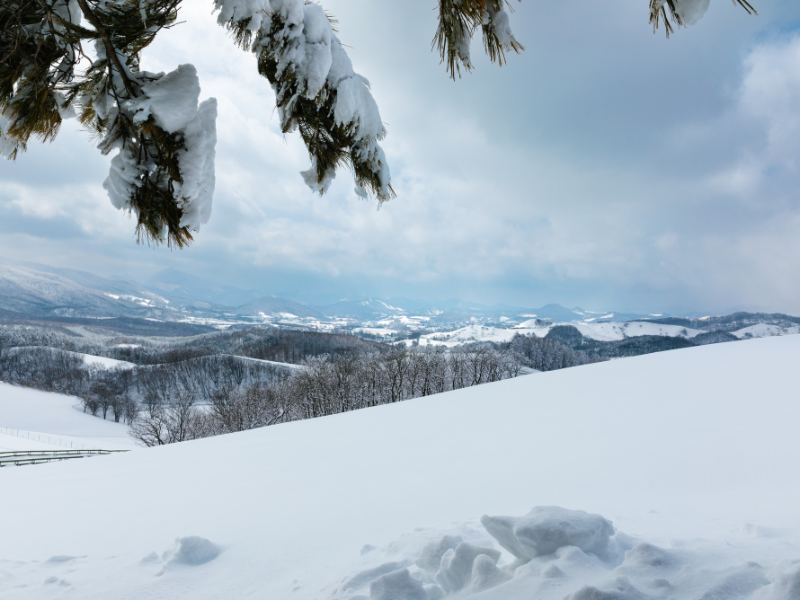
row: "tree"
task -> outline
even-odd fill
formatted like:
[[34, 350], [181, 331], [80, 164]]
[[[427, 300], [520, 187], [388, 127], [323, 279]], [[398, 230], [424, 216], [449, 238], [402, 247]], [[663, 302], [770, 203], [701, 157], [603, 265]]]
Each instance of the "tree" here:
[[[163, 29], [175, 26], [182, 0], [4, 0], [0, 5], [0, 153], [14, 159], [33, 136], [48, 141], [55, 138], [64, 118], [74, 116], [100, 139], [98, 147], [103, 154], [114, 154], [105, 187], [114, 206], [135, 213], [139, 239], [185, 247], [196, 230], [209, 220], [215, 183], [214, 170], [216, 103], [212, 98], [199, 104], [200, 85], [194, 66], [185, 63], [169, 73], [152, 73], [140, 70], [141, 54]], [[212, 0], [220, 24], [230, 31], [237, 45], [256, 54], [259, 73], [268, 79], [274, 91], [283, 132], [298, 131], [308, 150], [311, 166], [302, 176], [312, 189], [323, 194], [342, 165], [352, 170], [360, 195], [372, 194], [380, 203], [394, 197], [388, 164], [380, 143], [386, 132], [367, 80], [356, 73], [328, 17], [319, 4], [302, 0]], [[507, 52], [523, 51], [511, 30], [505, 0], [438, 0], [439, 12], [434, 42], [452, 78], [472, 68], [469, 43], [480, 29], [486, 52], [492, 61], [504, 64]], [[710, 0], [650, 0], [650, 21], [657, 30], [662, 22], [668, 35], [676, 25], [689, 25], [703, 15]], [[734, 0], [751, 14], [756, 10], [747, 0]]]

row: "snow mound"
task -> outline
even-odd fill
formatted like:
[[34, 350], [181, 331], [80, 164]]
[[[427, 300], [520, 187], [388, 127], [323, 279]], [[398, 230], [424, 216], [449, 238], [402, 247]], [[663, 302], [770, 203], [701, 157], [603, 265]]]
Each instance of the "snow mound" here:
[[382, 576], [371, 583], [369, 600], [427, 600], [429, 596], [421, 583], [412, 577], [407, 569], [403, 569]]
[[651, 597], [643, 593], [635, 587], [625, 578], [619, 578], [608, 587], [600, 588], [592, 586], [587, 586], [568, 596], [565, 600], [646, 600]]
[[190, 536], [177, 539], [175, 548], [172, 555], [168, 558], [168, 564], [178, 564], [192, 566], [196, 566], [208, 563], [216, 558], [220, 554], [221, 550], [218, 546], [209, 540], [198, 536]]
[[[556, 507], [537, 507], [523, 517], [484, 517], [481, 521], [490, 537], [481, 538], [468, 524], [460, 525], [463, 535], [482, 542], [463, 542], [461, 536], [451, 533], [415, 548], [408, 541], [389, 544], [383, 551], [389, 554], [406, 554], [401, 561], [391, 562], [360, 572], [329, 597], [333, 600], [527, 600], [653, 600], [664, 598], [672, 600], [800, 600], [800, 561], [791, 562], [788, 569], [784, 561], [766, 566], [752, 560], [743, 562], [738, 544], [705, 547], [702, 552], [670, 549], [617, 532], [610, 521], [599, 515]], [[785, 546], [776, 556], [783, 557], [792, 552], [800, 553], [800, 547]], [[599, 557], [611, 548], [621, 550], [620, 554], [612, 553], [605, 559]], [[491, 538], [509, 554], [491, 546]], [[440, 554], [439, 567], [434, 566]]]
[[626, 553], [624, 563], [631, 566], [654, 567], [671, 567], [677, 565], [679, 561], [675, 554], [652, 544], [646, 543], [642, 543], [635, 546]]
[[[485, 548], [462, 542], [454, 549], [448, 549], [442, 557], [439, 569], [435, 578], [444, 590], [451, 592], [457, 592], [464, 588], [471, 580], [475, 563], [481, 556], [492, 565], [487, 569], [490, 570], [497, 562], [501, 554], [495, 549]], [[479, 573], [479, 577], [484, 577], [487, 567], [484, 563], [483, 567], [479, 567], [484, 573]]]
[[574, 546], [590, 554], [604, 556], [608, 548], [609, 541], [614, 532], [614, 526], [603, 517], [580, 511], [569, 510], [557, 507], [536, 507], [524, 518], [484, 516], [481, 521], [485, 528], [497, 541], [503, 547], [518, 559], [528, 561], [536, 557], [550, 555], [563, 547]]
[[174, 549], [166, 554], [165, 566], [177, 565], [194, 566], [202, 565], [212, 561], [218, 557], [221, 552], [221, 548], [209, 540], [205, 538], [197, 536], [180, 537], [176, 541]]

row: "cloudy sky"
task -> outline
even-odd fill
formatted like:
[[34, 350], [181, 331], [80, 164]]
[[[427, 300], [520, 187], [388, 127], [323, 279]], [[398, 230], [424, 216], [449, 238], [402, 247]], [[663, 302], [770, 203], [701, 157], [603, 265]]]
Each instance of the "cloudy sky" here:
[[800, 312], [800, 4], [795, 0], [759, 0], [760, 16], [749, 17], [726, 0], [714, 0], [706, 19], [666, 40], [647, 26], [647, 1], [525, 0], [515, 6], [512, 24], [526, 51], [501, 69], [478, 59], [476, 71], [453, 83], [430, 49], [435, 23], [434, 0], [325, 0], [357, 69], [369, 78], [389, 132], [385, 145], [399, 198], [381, 207], [355, 196], [351, 175], [342, 171], [326, 197], [311, 194], [298, 173], [307, 167], [307, 156], [297, 136], [280, 134], [270, 87], [256, 75], [253, 57], [234, 48], [210, 11], [211, 0], [186, 0], [182, 25], [164, 33], [143, 58], [147, 70], [170, 70], [187, 61], [197, 65], [205, 95], [219, 99], [217, 189], [212, 219], [188, 250], [176, 251], [136, 245], [132, 217], [112, 208], [102, 188], [108, 164], [94, 149], [94, 141], [71, 122], [52, 145], [33, 147], [15, 163], [0, 162], [0, 259], [75, 267], [100, 274], [142, 279], [168, 269], [307, 301], [373, 295], [536, 305], [552, 301], [589, 308], [646, 311], [725, 311], [742, 308]]

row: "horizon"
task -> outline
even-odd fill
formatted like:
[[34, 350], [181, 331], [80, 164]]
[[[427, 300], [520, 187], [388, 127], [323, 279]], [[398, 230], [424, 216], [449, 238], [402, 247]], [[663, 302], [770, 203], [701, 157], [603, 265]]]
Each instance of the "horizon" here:
[[[650, 318], [701, 318], [705, 316], [724, 316], [736, 313], [772, 313], [796, 316], [790, 311], [768, 311], [750, 310], [745, 307], [721, 312], [708, 311], [697, 308], [681, 312], [663, 311], [644, 308], [634, 310], [610, 306], [597, 307], [568, 304], [555, 299], [539, 303], [483, 302], [466, 299], [455, 296], [430, 298], [401, 295], [397, 296], [359, 295], [355, 293], [348, 296], [308, 297], [274, 293], [256, 288], [233, 285], [220, 285], [212, 290], [199, 291], [213, 282], [200, 276], [187, 273], [171, 268], [155, 273], [152, 277], [140, 279], [101, 275], [76, 268], [64, 269], [50, 265], [25, 261], [10, 262], [0, 256], [0, 281], [3, 277], [3, 268], [28, 269], [36, 272], [53, 274], [71, 281], [70, 275], [82, 277], [89, 276], [93, 281], [88, 286], [103, 292], [102, 286], [94, 287], [98, 279], [107, 284], [124, 284], [142, 287], [141, 291], [168, 295], [165, 286], [174, 286], [172, 293], [180, 292], [189, 295], [193, 301], [211, 302], [220, 307], [235, 309], [267, 299], [283, 300], [313, 309], [325, 309], [340, 303], [360, 303], [371, 301], [387, 303], [410, 314], [439, 309], [451, 310], [458, 309], [479, 311], [483, 310], [517, 312], [531, 311], [554, 308], [577, 312], [585, 312], [587, 317], [608, 314], [625, 317]], [[166, 282], [163, 277], [177, 278], [182, 283]], [[221, 295], [223, 300], [211, 300]]]

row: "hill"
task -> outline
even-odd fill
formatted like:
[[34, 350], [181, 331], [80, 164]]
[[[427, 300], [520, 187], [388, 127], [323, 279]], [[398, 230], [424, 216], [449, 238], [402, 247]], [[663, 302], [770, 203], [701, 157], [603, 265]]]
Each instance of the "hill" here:
[[[800, 459], [795, 427], [800, 420], [795, 377], [800, 336], [787, 336], [680, 350], [534, 375], [399, 404], [165, 447], [55, 465], [6, 469], [0, 472], [0, 596], [9, 599], [46, 598], [66, 594], [88, 599], [260, 598], [410, 600], [443, 597], [498, 599], [634, 599], [761, 598], [795, 600], [799, 582], [800, 535], [795, 508], [800, 504], [800, 485], [793, 474]], [[590, 511], [603, 517], [550, 508], [537, 510], [526, 519], [478, 519], [482, 514], [521, 515], [532, 507], [555, 505]]]
[[95, 418], [80, 411], [81, 402], [78, 398], [0, 383], [0, 451], [23, 450], [98, 449], [131, 449], [137, 447], [128, 434], [128, 428], [124, 425]]

